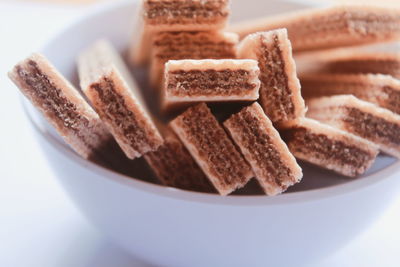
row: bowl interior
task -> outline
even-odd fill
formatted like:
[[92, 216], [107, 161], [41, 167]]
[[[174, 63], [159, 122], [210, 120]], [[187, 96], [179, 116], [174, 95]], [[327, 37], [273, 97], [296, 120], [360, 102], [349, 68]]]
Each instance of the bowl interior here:
[[[102, 38], [108, 39], [124, 54], [132, 38], [138, 37], [134, 30], [136, 5], [129, 1], [123, 1], [110, 5], [102, 6], [89, 15], [67, 27], [52, 39], [41, 51], [75, 86], [79, 89], [75, 60], [80, 51], [95, 41]], [[232, 21], [238, 21], [263, 15], [274, 14], [309, 7], [310, 5], [295, 1], [267, 1], [249, 0], [245, 1], [235, 0], [232, 6]], [[346, 183], [354, 183], [355, 181], [325, 170], [300, 162], [304, 175], [303, 181], [289, 189], [284, 195], [296, 192], [326, 188]], [[32, 121], [41, 132], [48, 134], [57, 139], [64, 150], [70, 150], [53, 129], [25, 99], [24, 104]], [[357, 181], [377, 176], [380, 171], [395, 163], [396, 159], [384, 155], [380, 155], [370, 170], [362, 176], [357, 178]], [[144, 69], [133, 69], [132, 72], [142, 86], [144, 95], [151, 109], [156, 112], [151, 90], [146, 85], [147, 78]], [[139, 167], [134, 177], [154, 183], [155, 179], [149, 171]], [[251, 183], [237, 194], [253, 195], [261, 192], [255, 185]], [[93, 164], [91, 168], [99, 168]]]

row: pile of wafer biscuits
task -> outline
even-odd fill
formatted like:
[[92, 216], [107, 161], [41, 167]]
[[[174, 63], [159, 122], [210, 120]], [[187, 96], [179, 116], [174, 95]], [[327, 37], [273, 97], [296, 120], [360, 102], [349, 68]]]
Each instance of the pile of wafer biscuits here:
[[[126, 62], [108, 40], [100, 40], [84, 49], [77, 60], [80, 88], [76, 88], [64, 78], [44, 56], [35, 53], [19, 63], [10, 71], [9, 76], [21, 91], [56, 129], [63, 138], [78, 154], [87, 159], [94, 159], [118, 169], [138, 158], [143, 158], [162, 184], [187, 190], [227, 195], [245, 186], [254, 178], [266, 195], [278, 195], [302, 180], [303, 174], [297, 159], [348, 177], [356, 177], [363, 174], [371, 167], [380, 151], [400, 158], [400, 54], [367, 52], [357, 46], [400, 40], [400, 10], [372, 7], [350, 6], [313, 9], [228, 25], [230, 0], [142, 0], [138, 11], [135, 32], [140, 34], [140, 39], [132, 42]], [[147, 68], [151, 87], [139, 87], [130, 72], [139, 66]], [[155, 118], [142, 96], [144, 90], [151, 91], [158, 103], [163, 116]], [[114, 153], [123, 153], [126, 160], [115, 160]]]

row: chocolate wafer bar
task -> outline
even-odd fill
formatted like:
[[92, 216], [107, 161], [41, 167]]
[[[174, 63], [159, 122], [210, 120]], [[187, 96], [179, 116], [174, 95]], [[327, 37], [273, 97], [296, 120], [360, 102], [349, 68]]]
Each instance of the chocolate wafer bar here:
[[302, 93], [305, 98], [318, 97], [345, 94], [351, 94], [361, 99], [375, 104], [382, 107], [390, 110], [395, 113], [400, 114], [400, 81], [388, 75], [372, 74], [309, 74], [301, 77]]
[[233, 115], [223, 123], [225, 127], [236, 144], [240, 149], [245, 158], [252, 168], [256, 178], [267, 195], [276, 195], [282, 193], [290, 186], [300, 181], [302, 177], [302, 170], [297, 163], [295, 159], [268, 118], [259, 104], [256, 102], [251, 105], [244, 108], [239, 112]]
[[312, 99], [307, 102], [309, 109], [307, 116], [328, 124], [368, 140], [378, 145], [381, 150], [386, 153], [400, 158], [400, 116], [386, 109], [381, 108], [375, 105], [358, 99], [351, 95], [337, 95], [339, 96], [324, 97]]
[[17, 64], [9, 73], [9, 77], [17, 86], [20, 90], [55, 128], [60, 135], [78, 154], [87, 159], [94, 158], [99, 154], [103, 147], [107, 145], [112, 137], [106, 129], [96, 113], [83, 98], [79, 93], [55, 68], [44, 56], [35, 53]]
[[183, 143], [189, 152], [217, 190], [222, 195], [226, 195], [232, 192], [236, 189], [243, 187], [253, 176], [252, 170], [237, 149], [205, 103], [201, 103], [189, 108], [186, 111], [170, 122], [171, 127]]
[[299, 118], [298, 120], [287, 123], [281, 133], [283, 138], [294, 156], [299, 159], [313, 164], [326, 169], [334, 171], [344, 176], [353, 177], [363, 174], [373, 163], [379, 151], [377, 146], [366, 140], [346, 132], [318, 122], [314, 120], [306, 118]]
[[165, 110], [170, 108], [176, 106], [199, 102], [216, 102], [239, 101], [253, 101], [258, 99], [260, 82], [258, 78], [259, 73], [259, 69], [255, 60], [239, 60], [229, 59], [227, 60], [171, 60], [166, 63], [165, 68], [164, 85], [162, 90], [163, 108]]
[[224, 32], [218, 32], [210, 31], [208, 32], [161, 32], [153, 34], [153, 44], [150, 76], [152, 86], [157, 87], [161, 82], [162, 76], [164, 69], [164, 65], [168, 60], [191, 59], [232, 59], [236, 58], [236, 46], [238, 42], [238, 38], [237, 34]]
[[304, 101], [301, 95], [300, 88], [300, 84], [296, 74], [296, 66], [292, 56], [292, 51], [291, 44], [288, 38], [286, 29], [273, 30], [273, 31], [251, 34], [241, 41], [238, 47], [238, 57], [256, 59], [260, 69], [260, 79], [261, 83], [260, 90], [260, 102], [264, 110], [271, 120], [276, 123], [292, 120], [304, 115], [305, 111]]
[[164, 129], [164, 144], [159, 147], [156, 151], [145, 154], [144, 157], [147, 162], [160, 181], [165, 185], [187, 190], [202, 192], [215, 192], [214, 188], [208, 179], [177, 136], [169, 129]]
[[80, 55], [78, 62], [79, 76], [82, 89], [85, 94], [126, 155], [132, 159], [140, 156], [147, 152], [156, 150], [163, 142], [162, 138], [151, 119], [143, 101], [138, 87], [128, 72], [127, 68], [118, 54], [108, 42], [104, 41], [98, 41]]
[[231, 27], [230, 31], [237, 32], [241, 38], [255, 32], [266, 31], [279, 28], [287, 28], [294, 51], [316, 50], [321, 49], [391, 41], [400, 38], [400, 10], [396, 9], [380, 7], [356, 6], [336, 6], [328, 8], [304, 10], [247, 22], [241, 22], [236, 25]]

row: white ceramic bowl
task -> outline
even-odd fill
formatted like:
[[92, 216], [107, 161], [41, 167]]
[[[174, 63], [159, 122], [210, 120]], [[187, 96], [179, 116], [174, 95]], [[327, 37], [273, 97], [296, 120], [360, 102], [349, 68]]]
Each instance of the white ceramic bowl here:
[[[82, 159], [69, 149], [28, 103], [24, 101], [24, 106], [30, 119], [43, 151], [60, 182], [70, 197], [91, 222], [123, 248], [147, 262], [162, 266], [284, 266], [297, 265], [321, 258], [343, 245], [368, 226], [390, 202], [392, 198], [399, 190], [399, 175], [400, 163], [388, 157], [381, 157], [369, 173], [355, 180], [348, 180], [330, 173], [305, 165], [304, 181], [289, 192], [276, 197], [239, 195], [223, 197], [216, 195], [190, 192], [161, 186], [137, 179], [131, 179]], [[74, 59], [80, 50], [99, 38], [107, 37], [121, 50], [127, 47], [132, 31], [132, 24], [135, 7], [130, 3], [123, 2], [99, 9], [62, 31], [41, 50], [69, 79], [76, 81], [75, 64]], [[234, 17], [248, 17], [298, 8], [302, 5], [277, 0], [273, 1], [236, 0], [233, 6]]]

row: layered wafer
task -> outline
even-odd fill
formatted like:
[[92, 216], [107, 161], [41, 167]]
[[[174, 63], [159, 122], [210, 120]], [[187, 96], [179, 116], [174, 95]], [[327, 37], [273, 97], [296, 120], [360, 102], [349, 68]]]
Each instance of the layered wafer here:
[[241, 101], [253, 101], [258, 99], [259, 95], [258, 93], [260, 84], [259, 77], [259, 70], [257, 61], [253, 60], [239, 60], [229, 59], [227, 60], [171, 60], [167, 62], [165, 66], [164, 83], [162, 90], [162, 104], [164, 110], [170, 109], [174, 107], [201, 102], [218, 102]]
[[363, 174], [373, 163], [378, 153], [378, 147], [372, 143], [366, 140], [341, 130], [308, 118], [301, 118], [285, 125], [281, 132], [283, 138], [294, 156], [299, 159], [313, 164], [326, 169], [334, 171], [344, 176], [353, 177]]
[[328, 96], [344, 94], [351, 94], [361, 99], [375, 104], [379, 106], [390, 110], [395, 113], [400, 114], [400, 81], [388, 75], [372, 74], [309, 74], [301, 77], [302, 93], [305, 98]]
[[163, 134], [164, 140], [164, 144], [159, 147], [156, 151], [145, 154], [144, 157], [151, 168], [162, 184], [169, 186], [187, 190], [203, 192], [215, 192], [215, 190], [210, 182], [188, 151], [176, 135], [170, 129], [164, 129]]
[[87, 159], [96, 157], [102, 148], [109, 143], [111, 136], [104, 126], [99, 117], [73, 86], [56, 69], [45, 57], [39, 54], [32, 54], [31, 56], [20, 62], [9, 72], [9, 77], [17, 86], [20, 90], [54, 127], [60, 135], [78, 154]]
[[368, 140], [378, 145], [382, 151], [393, 156], [400, 157], [400, 116], [386, 109], [381, 108], [375, 105], [359, 99], [351, 95], [337, 95], [339, 96], [324, 97], [312, 99], [307, 102], [309, 109], [307, 116], [338, 128]]
[[288, 38], [286, 29], [273, 30], [273, 31], [251, 34], [241, 41], [238, 47], [238, 58], [249, 58], [257, 60], [260, 70], [260, 79], [261, 83], [260, 90], [260, 102], [264, 110], [271, 120], [277, 123], [292, 120], [304, 115], [305, 111], [304, 101], [301, 95], [300, 84], [296, 72], [296, 66], [292, 54], [291, 44]]
[[214, 186], [221, 195], [226, 195], [234, 191], [235, 189], [243, 187], [253, 176], [252, 170], [230, 139], [225, 131], [212, 114], [210, 110], [205, 103], [201, 103], [187, 109], [186, 111], [170, 122], [170, 126], [177, 135], [192, 156]]
[[251, 105], [244, 108], [239, 112], [233, 115], [223, 123], [225, 127], [247, 161], [250, 165], [259, 183], [267, 195], [276, 195], [282, 193], [290, 186], [300, 181], [302, 177], [302, 171], [295, 159], [268, 118], [259, 104], [256, 102]]
[[139, 20], [137, 27], [141, 36], [132, 46], [131, 56], [133, 62], [139, 64], [144, 63], [148, 60], [150, 51], [148, 44], [150, 44], [153, 33], [164, 31], [215, 31], [225, 27], [230, 12], [229, 7], [229, 0], [142, 0], [139, 8], [139, 12], [138, 16]]
[[241, 22], [231, 27], [230, 30], [238, 33], [242, 39], [249, 34], [256, 32], [265, 31], [280, 28], [287, 28], [294, 51], [316, 50], [321, 49], [391, 41], [400, 38], [400, 10], [391, 8], [360, 6], [335, 6], [328, 8], [304, 10], [286, 14], [253, 20], [248, 22]]
[[78, 65], [81, 88], [105, 124], [127, 156], [132, 159], [140, 156], [147, 152], [156, 150], [163, 142], [162, 138], [151, 119], [143, 101], [138, 87], [128, 72], [127, 68], [118, 54], [111, 45], [111, 44], [105, 41], [98, 41], [80, 55]]
[[161, 32], [153, 34], [151, 65], [151, 69], [150, 73], [151, 83], [156, 88], [161, 82], [162, 75], [164, 70], [164, 65], [168, 60], [191, 59], [232, 59], [236, 58], [236, 46], [238, 42], [238, 38], [237, 34], [217, 31], [197, 32], [190, 31], [192, 32]]

